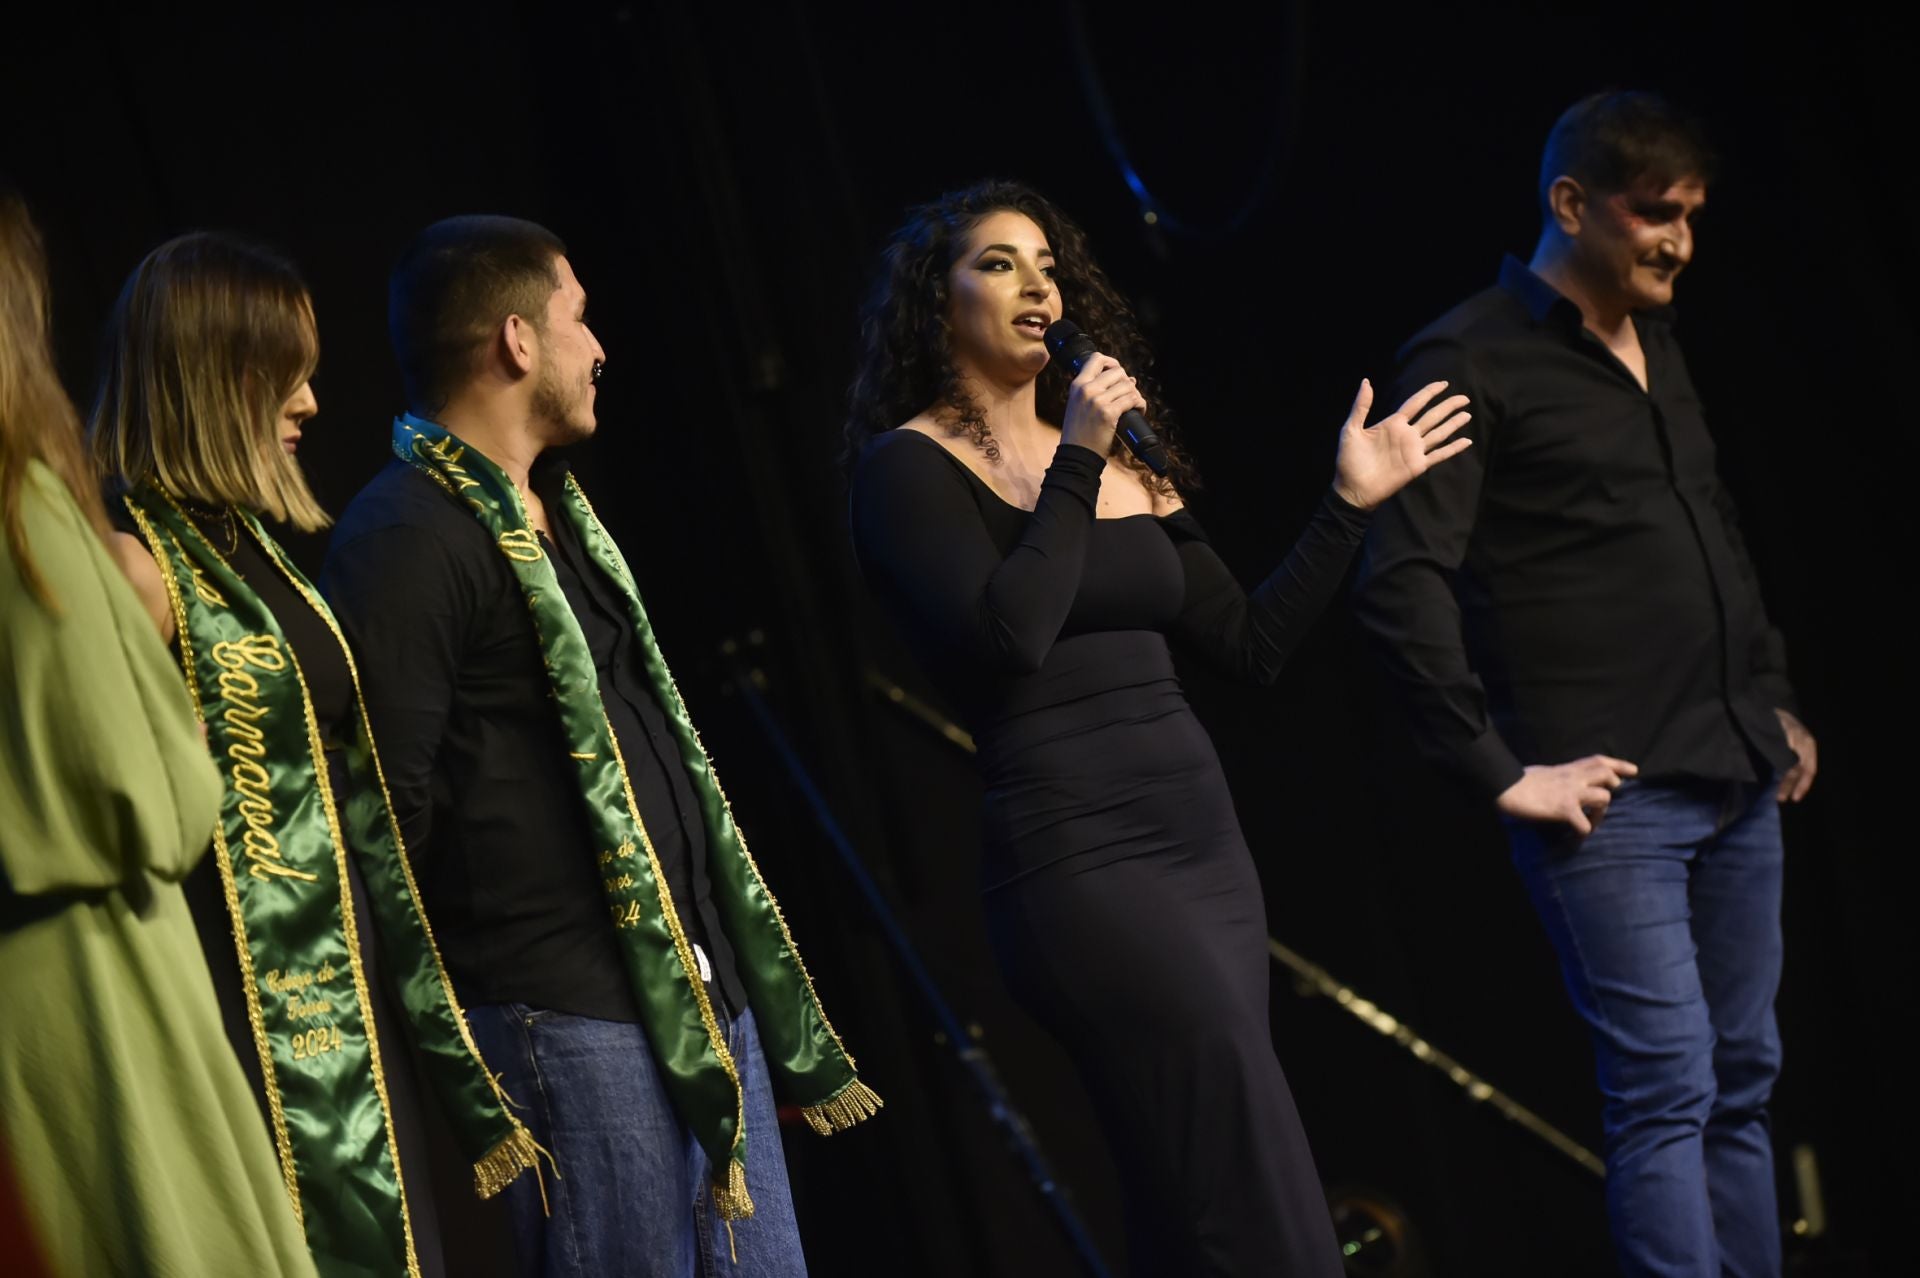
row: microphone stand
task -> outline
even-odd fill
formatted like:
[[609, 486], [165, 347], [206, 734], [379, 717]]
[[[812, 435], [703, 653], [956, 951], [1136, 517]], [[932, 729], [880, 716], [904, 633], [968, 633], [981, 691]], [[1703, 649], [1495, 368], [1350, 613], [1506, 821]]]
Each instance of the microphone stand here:
[[1001, 1128], [1009, 1148], [1023, 1166], [1035, 1190], [1078, 1257], [1087, 1278], [1108, 1278], [1109, 1272], [1037, 1142], [1030, 1125], [1005, 1090], [976, 1026], [971, 1033], [944, 997], [879, 887], [857, 853], [763, 696], [764, 672], [744, 666], [742, 646], [730, 640], [721, 650], [733, 663], [731, 686], [748, 707], [767, 740], [810, 807], [818, 827], [834, 849], [939, 1030], [935, 1040], [952, 1049], [992, 1121]]

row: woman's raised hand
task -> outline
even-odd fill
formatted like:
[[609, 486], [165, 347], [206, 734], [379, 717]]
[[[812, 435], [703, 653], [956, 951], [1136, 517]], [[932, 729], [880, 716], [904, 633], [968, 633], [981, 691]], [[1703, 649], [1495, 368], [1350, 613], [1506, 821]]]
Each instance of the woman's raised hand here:
[[1352, 505], [1370, 511], [1427, 470], [1467, 449], [1473, 441], [1468, 437], [1447, 442], [1472, 416], [1463, 410], [1470, 400], [1463, 394], [1433, 402], [1448, 383], [1429, 383], [1407, 399], [1397, 411], [1370, 427], [1364, 423], [1374, 395], [1370, 384], [1364, 378], [1348, 418], [1343, 426], [1336, 460], [1335, 491]]

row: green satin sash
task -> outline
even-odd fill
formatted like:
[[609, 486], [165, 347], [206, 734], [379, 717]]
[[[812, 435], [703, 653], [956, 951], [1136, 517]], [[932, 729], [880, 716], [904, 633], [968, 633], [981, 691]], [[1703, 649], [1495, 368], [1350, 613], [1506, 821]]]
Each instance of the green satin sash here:
[[[476, 516], [507, 559], [527, 598], [594, 837], [604, 889], [644, 1027], [677, 1112], [705, 1149], [715, 1169], [714, 1200], [723, 1219], [751, 1216], [744, 1167], [747, 1136], [740, 1078], [634, 799], [623, 759], [600, 698], [598, 676], [588, 646], [513, 484], [492, 462], [436, 424], [408, 414], [395, 420], [394, 451], [437, 481]], [[821, 1135], [844, 1129], [877, 1112], [881, 1099], [857, 1078], [854, 1062], [825, 1017], [787, 926], [741, 835], [656, 641], [628, 565], [570, 475], [562, 504], [548, 516], [568, 521], [596, 567], [620, 589], [650, 685], [665, 713], [703, 816], [714, 905], [737, 958], [773, 1081]], [[778, 1142], [777, 1132], [754, 1137]]]
[[[169, 496], [143, 487], [124, 499], [162, 574], [175, 619], [181, 665], [227, 789], [213, 842], [286, 1187], [322, 1274], [419, 1274], [345, 860], [351, 847], [430, 1081], [475, 1167], [475, 1192], [489, 1198], [535, 1161], [536, 1147], [526, 1129], [502, 1107], [503, 1097], [480, 1059], [435, 948], [386, 795], [350, 652], [347, 656], [358, 715], [347, 757], [353, 780], [345, 839], [318, 725], [299, 664], [274, 616]], [[234, 517], [348, 648], [321, 598], [252, 515], [237, 510]]]

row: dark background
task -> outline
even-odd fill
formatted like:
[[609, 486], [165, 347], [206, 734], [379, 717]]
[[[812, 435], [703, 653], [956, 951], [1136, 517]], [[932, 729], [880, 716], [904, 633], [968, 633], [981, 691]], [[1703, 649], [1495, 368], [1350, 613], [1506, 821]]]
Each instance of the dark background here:
[[[313, 287], [325, 347], [302, 458], [335, 511], [380, 464], [399, 392], [384, 333], [384, 272], [407, 237], [437, 216], [486, 210], [534, 217], [566, 237], [611, 361], [582, 478], [632, 560], [668, 651], [838, 1027], [889, 1104], [883, 1118], [827, 1141], [788, 1131], [795, 1195], [816, 1274], [1018, 1275], [1072, 1272], [1072, 1260], [729, 681], [722, 643], [742, 642], [820, 784], [957, 1008], [972, 1022], [1117, 1268], [1118, 1214], [1105, 1156], [1063, 1059], [1011, 1006], [984, 947], [974, 888], [976, 786], [964, 755], [869, 691], [869, 668], [924, 692], [926, 685], [862, 592], [846, 543], [837, 440], [857, 302], [882, 239], [907, 204], [989, 174], [1028, 179], [1073, 213], [1144, 318], [1207, 485], [1194, 504], [1230, 562], [1252, 582], [1282, 554], [1329, 476], [1334, 432], [1361, 375], [1385, 380], [1398, 342], [1532, 247], [1537, 149], [1559, 110], [1597, 87], [1658, 87], [1703, 114], [1728, 161], [1681, 294], [1685, 343], [1823, 761], [1819, 786], [1788, 818], [1786, 1070], [1775, 1105], [1785, 1221], [1812, 1217], [1789, 1169], [1810, 1150], [1824, 1195], [1824, 1234], [1788, 1240], [1798, 1273], [1902, 1272], [1914, 1190], [1910, 960], [1908, 477], [1914, 468], [1914, 124], [1892, 31], [1831, 4], [1787, 22], [1747, 5], [1540, 9], [1306, 5], [1086, 9], [1081, 45], [1068, 6], [712, 6], [656, 2], [403, 9], [307, 5], [237, 21], [66, 4], [40, 32], [0, 36], [0, 171], [24, 187], [50, 240], [62, 371], [84, 404], [99, 327], [123, 277], [148, 248], [188, 228], [229, 228], [269, 240], [300, 261]], [[1490, 818], [1413, 763], [1342, 608], [1329, 616], [1276, 690], [1250, 694], [1191, 671], [1189, 692], [1220, 746], [1262, 874], [1274, 933], [1591, 1148], [1599, 1132], [1585, 1044]], [[1276, 970], [1274, 1031], [1328, 1183], [1398, 1203], [1435, 1275], [1584, 1275], [1609, 1273], [1599, 1181]], [[1113, 129], [1169, 217], [1150, 227], [1100, 139], [1084, 69], [1111, 99]], [[324, 544], [292, 542], [312, 568]]]

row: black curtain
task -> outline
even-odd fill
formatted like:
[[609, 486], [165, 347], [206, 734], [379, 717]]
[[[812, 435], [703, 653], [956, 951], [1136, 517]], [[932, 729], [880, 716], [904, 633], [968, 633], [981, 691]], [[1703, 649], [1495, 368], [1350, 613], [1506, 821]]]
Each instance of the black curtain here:
[[[1913, 125], [1892, 30], [1859, 15], [1764, 19], [1754, 7], [1454, 13], [1388, 6], [1179, 7], [1144, 16], [1047, 2], [1024, 10], [653, 3], [282, 8], [241, 22], [78, 5], [0, 38], [0, 174], [24, 187], [50, 240], [61, 370], [84, 405], [100, 325], [127, 270], [163, 237], [203, 226], [248, 232], [290, 252], [311, 280], [321, 327], [320, 410], [301, 450], [323, 501], [337, 511], [381, 463], [399, 392], [384, 329], [384, 274], [405, 239], [433, 218], [472, 210], [528, 215], [563, 234], [609, 357], [599, 431], [577, 465], [635, 568], [666, 648], [838, 1026], [889, 1103], [882, 1120], [825, 1141], [791, 1128], [786, 1145], [814, 1272], [949, 1275], [1070, 1273], [1072, 1261], [729, 682], [728, 643], [745, 654], [856, 844], [1024, 1109], [1117, 1268], [1120, 1213], [1093, 1120], [1060, 1053], [1013, 1008], [986, 952], [974, 889], [977, 787], [964, 754], [870, 691], [870, 670], [931, 693], [861, 589], [846, 543], [839, 431], [856, 306], [882, 238], [906, 204], [989, 174], [1028, 179], [1073, 212], [1145, 321], [1207, 485], [1195, 504], [1229, 561], [1251, 582], [1283, 552], [1329, 476], [1334, 432], [1360, 376], [1386, 377], [1396, 344], [1532, 247], [1537, 151], [1554, 116], [1577, 96], [1608, 85], [1657, 87], [1703, 113], [1727, 163], [1681, 296], [1682, 337], [1824, 760], [1814, 798], [1788, 815], [1787, 1069], [1775, 1107], [1786, 1219], [1803, 1213], [1792, 1151], [1808, 1150], [1823, 1182], [1827, 1232], [1790, 1243], [1799, 1272], [1865, 1273], [1902, 1244], [1916, 1122], [1903, 1094], [1912, 838], [1902, 812], [1911, 682], [1905, 648], [1914, 325]], [[1263, 873], [1273, 931], [1590, 1147], [1599, 1137], [1587, 1049], [1490, 818], [1416, 765], [1339, 608], [1273, 691], [1250, 696], [1191, 670], [1188, 690], [1219, 746]], [[1607, 1274], [1598, 1180], [1276, 972], [1275, 1035], [1328, 1181], [1396, 1201], [1437, 1274]], [[1112, 149], [1118, 147], [1170, 216], [1148, 223]], [[292, 539], [298, 558], [317, 568], [322, 540]]]

